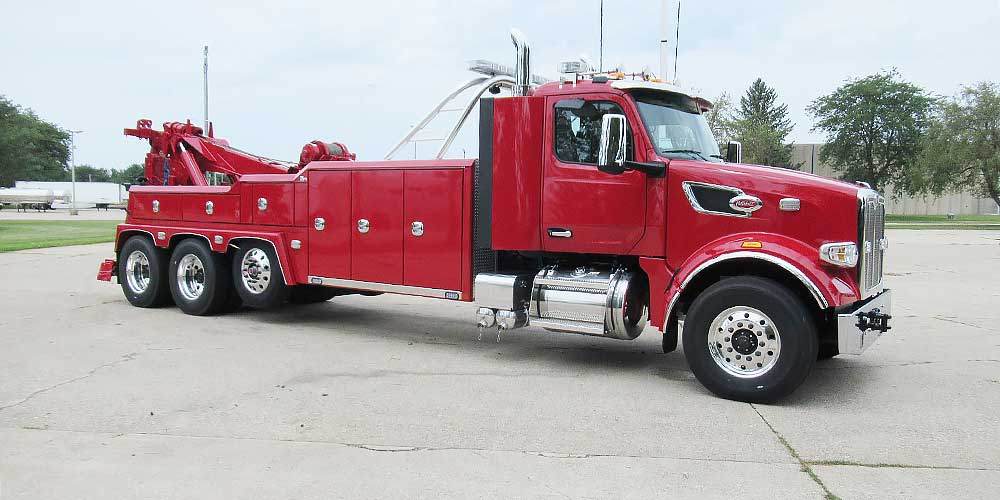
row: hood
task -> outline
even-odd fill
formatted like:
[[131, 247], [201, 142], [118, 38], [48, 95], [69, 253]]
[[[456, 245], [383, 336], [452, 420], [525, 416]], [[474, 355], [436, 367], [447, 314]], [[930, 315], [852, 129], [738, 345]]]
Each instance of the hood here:
[[[705, 166], [723, 172], [729, 172], [740, 175], [749, 175], [762, 178], [775, 183], [785, 183], [800, 186], [809, 186], [855, 196], [861, 187], [855, 183], [834, 179], [796, 170], [779, 167], [749, 164], [720, 163], [712, 163]], [[675, 162], [684, 160], [671, 160]]]

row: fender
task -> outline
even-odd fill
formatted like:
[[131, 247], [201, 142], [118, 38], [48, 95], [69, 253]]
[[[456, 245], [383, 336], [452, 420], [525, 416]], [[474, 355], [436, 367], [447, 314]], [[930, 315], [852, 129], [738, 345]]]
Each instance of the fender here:
[[218, 228], [167, 226], [157, 226], [126, 224], [119, 224], [115, 244], [116, 253], [121, 246], [123, 234], [138, 233], [148, 234], [153, 240], [155, 245], [165, 249], [170, 247], [176, 236], [189, 235], [204, 238], [213, 252], [225, 253], [234, 240], [249, 239], [261, 240], [269, 243], [273, 246], [278, 259], [278, 263], [286, 284], [294, 285], [301, 281], [296, 278], [300, 271], [304, 271], [304, 255], [299, 259], [302, 266], [296, 266], [291, 257], [283, 233], [248, 230], [244, 227], [238, 229]]
[[[738, 233], [712, 241], [700, 248], [679, 266], [667, 294], [669, 300], [664, 318], [666, 324], [681, 293], [690, 282], [702, 272], [721, 262], [733, 259], [758, 259], [781, 267], [799, 280], [811, 294], [818, 308], [825, 309], [855, 302], [861, 298], [853, 274], [856, 269], [829, 266], [822, 264], [818, 257], [818, 249], [792, 238], [772, 233]], [[753, 243], [747, 247], [744, 243]]]

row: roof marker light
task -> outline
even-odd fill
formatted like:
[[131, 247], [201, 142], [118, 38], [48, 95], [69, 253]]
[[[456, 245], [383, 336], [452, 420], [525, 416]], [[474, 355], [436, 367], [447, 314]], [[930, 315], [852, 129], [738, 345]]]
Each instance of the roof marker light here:
[[585, 73], [589, 72], [589, 68], [588, 68], [586, 63], [582, 61], [566, 61], [558, 63], [558, 72], [563, 74], [572, 73]]

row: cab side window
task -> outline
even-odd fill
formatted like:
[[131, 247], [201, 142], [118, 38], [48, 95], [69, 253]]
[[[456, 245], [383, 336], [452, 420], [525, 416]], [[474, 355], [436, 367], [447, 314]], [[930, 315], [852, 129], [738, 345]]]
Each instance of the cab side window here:
[[[624, 114], [622, 108], [616, 103], [609, 101], [588, 101], [581, 99], [565, 99], [556, 103], [554, 111], [555, 121], [554, 128], [555, 138], [554, 143], [555, 155], [561, 162], [583, 164], [597, 164], [602, 119], [605, 114]], [[626, 158], [633, 160], [631, 139], [627, 147]], [[631, 137], [630, 127], [627, 131], [627, 137]]]

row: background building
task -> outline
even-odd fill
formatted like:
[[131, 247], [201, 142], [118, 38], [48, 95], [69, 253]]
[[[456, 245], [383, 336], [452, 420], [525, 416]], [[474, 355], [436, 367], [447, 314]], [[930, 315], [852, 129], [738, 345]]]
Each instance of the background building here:
[[[893, 189], [889, 188], [885, 191], [887, 213], [894, 214], [917, 215], [977, 214], [998, 214], [997, 204], [991, 199], [987, 197], [981, 197], [972, 192], [947, 193], [941, 197], [925, 196], [902, 196], [898, 198], [894, 197]], [[793, 162], [802, 164], [799, 170], [833, 178], [839, 178], [839, 173], [833, 170], [831, 166], [820, 162], [819, 155], [823, 144], [795, 144], [793, 150]]]

